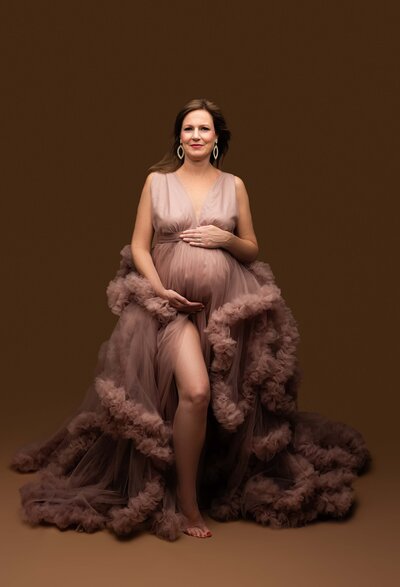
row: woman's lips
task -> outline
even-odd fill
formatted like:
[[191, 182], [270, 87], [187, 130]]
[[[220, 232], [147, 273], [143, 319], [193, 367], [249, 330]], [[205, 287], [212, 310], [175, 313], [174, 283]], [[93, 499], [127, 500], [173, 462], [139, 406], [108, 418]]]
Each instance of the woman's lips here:
[[191, 145], [191, 147], [196, 148], [200, 148], [204, 145], [200, 145], [194, 144], [196, 145]]

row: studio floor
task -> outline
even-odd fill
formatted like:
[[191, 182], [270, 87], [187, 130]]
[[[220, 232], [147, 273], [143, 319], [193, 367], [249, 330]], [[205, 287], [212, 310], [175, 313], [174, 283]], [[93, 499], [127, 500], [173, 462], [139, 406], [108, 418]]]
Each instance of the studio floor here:
[[374, 458], [371, 468], [354, 482], [356, 499], [351, 516], [345, 520], [320, 521], [301, 528], [276, 530], [248, 521], [220, 523], [206, 517], [214, 536], [206, 540], [183, 535], [176, 542], [167, 542], [147, 533], [141, 533], [133, 538], [122, 540], [106, 531], [89, 534], [69, 530], [61, 531], [52, 526], [29, 527], [19, 517], [19, 486], [36, 474], [22, 475], [7, 469], [8, 458], [14, 447], [14, 443], [2, 446], [1, 462], [2, 470], [2, 545], [1, 584], [7, 587], [54, 587], [93, 585], [97, 587], [138, 585], [151, 587], [161, 582], [164, 587], [175, 585], [208, 586], [226, 585], [235, 586], [250, 584], [254, 587], [314, 586], [333, 587], [357, 586], [370, 587], [380, 586], [389, 587], [396, 584], [399, 516], [399, 472], [387, 450], [368, 439]]

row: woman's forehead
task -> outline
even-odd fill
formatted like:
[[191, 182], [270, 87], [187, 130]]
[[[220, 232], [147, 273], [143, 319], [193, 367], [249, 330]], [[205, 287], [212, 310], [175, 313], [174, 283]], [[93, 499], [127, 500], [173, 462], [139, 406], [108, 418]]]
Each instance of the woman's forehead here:
[[184, 123], [198, 124], [205, 123], [212, 123], [212, 117], [208, 111], [203, 109], [199, 110], [196, 110], [188, 113], [184, 118]]

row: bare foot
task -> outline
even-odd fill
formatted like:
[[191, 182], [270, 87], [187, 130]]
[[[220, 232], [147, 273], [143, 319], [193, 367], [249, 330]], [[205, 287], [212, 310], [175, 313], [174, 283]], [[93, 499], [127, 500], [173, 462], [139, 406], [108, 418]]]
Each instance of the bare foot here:
[[186, 518], [188, 524], [183, 531], [187, 535], [203, 538], [211, 537], [212, 533], [211, 532], [205, 523], [203, 517], [202, 519], [201, 514], [197, 519], [191, 520], [188, 518]]
[[176, 491], [178, 500], [179, 507], [186, 521], [183, 531], [185, 534], [201, 538], [211, 537], [212, 533], [207, 526], [197, 506], [198, 505], [190, 506], [182, 502], [184, 501], [180, 499], [180, 493], [178, 487]]

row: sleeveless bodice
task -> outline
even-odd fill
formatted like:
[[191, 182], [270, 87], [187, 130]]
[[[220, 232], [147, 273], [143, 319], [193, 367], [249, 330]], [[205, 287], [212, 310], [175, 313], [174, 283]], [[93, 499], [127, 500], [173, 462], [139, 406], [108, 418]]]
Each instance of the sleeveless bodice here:
[[221, 172], [205, 196], [197, 218], [193, 204], [179, 178], [175, 173], [162, 173], [156, 172], [152, 178], [151, 186], [152, 218], [154, 233], [152, 256], [155, 267], [164, 286], [168, 289], [173, 289], [192, 300], [207, 303], [213, 301], [220, 303], [230, 286], [232, 275], [232, 265], [238, 262], [222, 247], [215, 248], [192, 245], [179, 236], [182, 230], [203, 225], [212, 224], [224, 230], [234, 231], [237, 220], [237, 208], [234, 175], [227, 172]]
[[213, 224], [225, 230], [234, 231], [237, 221], [237, 208], [235, 182], [233, 173], [221, 172], [206, 195], [197, 218], [192, 202], [179, 178], [174, 172], [168, 173], [155, 172], [151, 184], [152, 219], [155, 236], [154, 243], [175, 242], [181, 240], [179, 236], [180, 231], [193, 227], [209, 224]]

